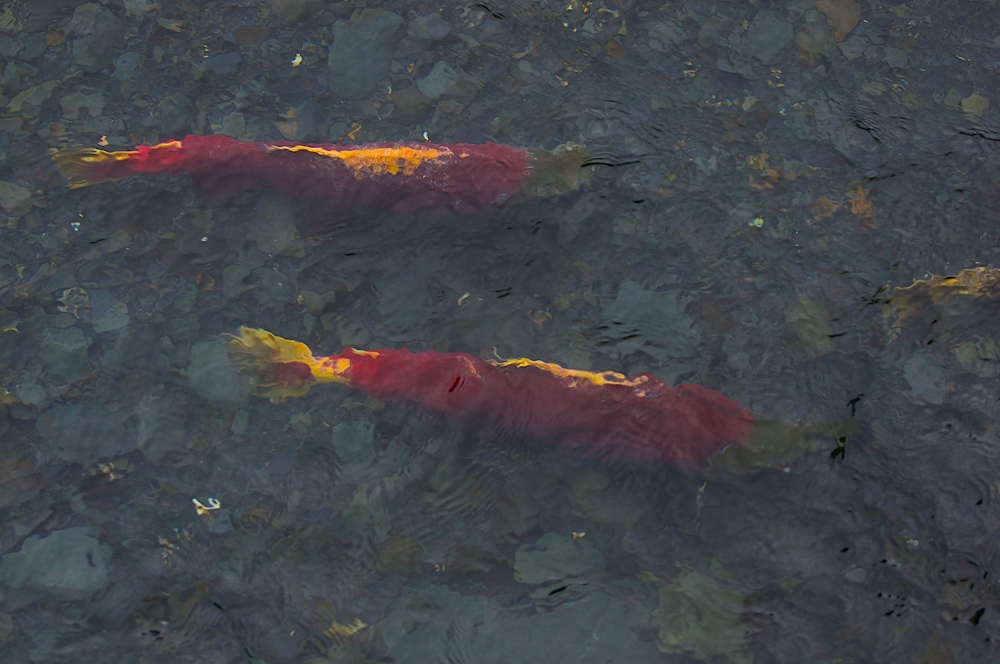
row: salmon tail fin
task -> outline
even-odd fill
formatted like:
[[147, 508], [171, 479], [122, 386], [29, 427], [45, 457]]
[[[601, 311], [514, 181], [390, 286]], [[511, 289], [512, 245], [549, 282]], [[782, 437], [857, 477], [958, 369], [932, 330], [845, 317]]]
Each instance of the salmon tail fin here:
[[51, 150], [50, 154], [55, 165], [60, 174], [67, 180], [69, 188], [74, 189], [83, 187], [102, 182], [120, 179], [128, 175], [127, 171], [117, 166], [120, 162], [126, 161], [137, 153], [133, 151], [118, 151], [112, 152], [91, 148], [64, 150]]
[[551, 151], [537, 149], [529, 150], [533, 160], [531, 173], [525, 184], [526, 192], [538, 197], [548, 197], [562, 195], [579, 189], [592, 176], [592, 169], [588, 167], [589, 151], [583, 146], [572, 143], [566, 143]]
[[350, 383], [343, 374], [349, 366], [349, 361], [314, 357], [307, 344], [283, 338], [261, 329], [241, 327], [236, 335], [227, 335], [231, 361], [239, 370], [251, 372], [256, 379], [252, 388], [255, 394], [276, 403], [306, 394], [313, 385], [320, 382]]

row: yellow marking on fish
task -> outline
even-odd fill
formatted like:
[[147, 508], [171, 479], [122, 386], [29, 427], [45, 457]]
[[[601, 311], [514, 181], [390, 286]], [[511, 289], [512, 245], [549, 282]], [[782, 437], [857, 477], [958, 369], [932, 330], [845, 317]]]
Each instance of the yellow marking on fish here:
[[[80, 156], [80, 160], [84, 163], [91, 164], [124, 161], [139, 153], [139, 150], [115, 151], [107, 151], [94, 148], [89, 148], [76, 151]], [[168, 148], [177, 149], [182, 149], [183, 146], [181, 141], [170, 141], [150, 146], [148, 150], [164, 149]]]
[[137, 151], [108, 151], [97, 149], [87, 149], [86, 151], [81, 150], [80, 162], [91, 164], [101, 163], [123, 161], [129, 159], [132, 155], [137, 154]]
[[357, 618], [353, 622], [346, 625], [333, 621], [329, 627], [323, 631], [323, 635], [329, 639], [338, 643], [343, 644], [351, 637], [365, 629], [367, 625]]
[[179, 140], [175, 140], [173, 141], [163, 142], [149, 147], [150, 150], [157, 149], [163, 149], [168, 148], [183, 149], [183, 143]]
[[295, 146], [267, 146], [268, 151], [308, 152], [320, 156], [339, 160], [354, 171], [359, 176], [364, 172], [379, 175], [413, 174], [417, 168], [426, 163], [439, 163], [453, 154], [449, 149], [441, 148], [389, 147], [342, 150], [331, 150], [313, 146], [297, 145]]
[[[85, 187], [96, 183], [120, 178], [109, 178], [105, 177], [98, 180], [93, 179], [93, 173], [91, 167], [102, 164], [125, 161], [140, 153], [139, 150], [109, 151], [92, 148], [84, 148], [64, 151], [51, 150], [50, 153], [57, 169], [68, 182], [68, 188], [73, 189]], [[148, 150], [167, 149], [183, 149], [182, 142], [176, 140], [150, 146]]]
[[620, 385], [630, 387], [636, 387], [647, 382], [648, 378], [641, 376], [635, 379], [629, 379], [623, 374], [611, 371], [603, 372], [597, 372], [569, 369], [556, 364], [527, 358], [514, 358], [500, 361], [489, 360], [492, 365], [499, 367], [507, 367], [511, 366], [519, 368], [532, 367], [545, 371], [561, 379], [568, 379], [572, 387], [578, 386], [582, 383], [589, 383], [600, 386], [607, 385]]
[[106, 181], [111, 178], [94, 179], [92, 167], [104, 163], [128, 160], [133, 155], [138, 151], [120, 151], [112, 152], [91, 148], [80, 149], [63, 151], [51, 150], [50, 154], [58, 171], [67, 181], [68, 188], [73, 189], [81, 188], [99, 182]]
[[473, 362], [468, 358], [464, 356], [459, 356], [460, 358], [465, 364], [468, 372], [474, 377], [481, 380], [482, 376], [478, 370]]
[[260, 396], [268, 398], [275, 403], [279, 403], [290, 397], [297, 397], [306, 394], [314, 383], [329, 383], [350, 384], [349, 380], [344, 374], [351, 368], [350, 360], [346, 358], [314, 357], [307, 344], [283, 338], [261, 329], [241, 327], [238, 335], [232, 336], [229, 346], [233, 362], [244, 369], [267, 369], [276, 364], [301, 363], [308, 367], [313, 380], [299, 384], [273, 383], [257, 383], [254, 387], [255, 392]]

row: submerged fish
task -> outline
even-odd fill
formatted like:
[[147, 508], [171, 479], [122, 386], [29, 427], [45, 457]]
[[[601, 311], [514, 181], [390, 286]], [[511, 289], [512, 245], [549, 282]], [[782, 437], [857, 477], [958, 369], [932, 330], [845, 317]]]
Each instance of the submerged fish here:
[[276, 188], [291, 197], [359, 208], [374, 206], [384, 209], [444, 208], [467, 213], [519, 193], [540, 196], [557, 195], [577, 188], [590, 171], [584, 167], [587, 151], [571, 143], [551, 151], [518, 148], [499, 144], [384, 142], [359, 145], [303, 144], [287, 142], [245, 142], [223, 136], [188, 135], [182, 139], [121, 151], [82, 149], [51, 152], [54, 162], [72, 189], [136, 175], [160, 173], [176, 174], [187, 173], [201, 189], [227, 195], [264, 186]]
[[368, 351], [346, 349], [337, 355], [315, 356], [305, 344], [279, 337], [267, 331], [242, 327], [229, 344], [234, 363], [257, 372], [256, 393], [275, 402], [305, 394], [316, 383], [337, 383], [347, 385], [385, 402], [413, 402], [457, 422], [477, 426], [486, 418], [505, 431], [553, 441], [607, 458], [667, 462], [690, 466], [706, 459], [730, 444], [745, 442], [754, 424], [753, 414], [720, 393], [693, 384], [669, 385], [649, 373], [630, 379], [616, 372], [598, 373], [568, 369], [555, 364], [523, 358], [489, 362], [464, 353], [411, 352], [407, 349]]

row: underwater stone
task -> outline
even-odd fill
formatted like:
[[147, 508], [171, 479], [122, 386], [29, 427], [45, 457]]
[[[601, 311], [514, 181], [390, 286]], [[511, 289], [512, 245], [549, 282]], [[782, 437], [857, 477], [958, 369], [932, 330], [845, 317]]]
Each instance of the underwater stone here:
[[30, 406], [41, 408], [46, 407], [51, 400], [45, 389], [36, 383], [30, 381], [26, 381], [17, 386], [17, 395], [21, 403]]
[[[98, 5], [98, 9], [94, 12], [92, 26], [77, 29], [84, 34], [73, 41], [71, 49], [74, 62], [90, 73], [96, 73], [111, 63], [116, 46], [123, 43], [124, 33], [121, 21], [110, 11]], [[74, 18], [74, 22], [83, 9], [92, 7], [95, 3], [89, 3], [78, 8]]]
[[439, 61], [434, 66], [428, 75], [416, 83], [418, 90], [429, 99], [436, 100], [441, 97], [459, 81], [459, 73], [449, 64], [443, 61]]
[[159, 104], [162, 132], [166, 136], [174, 136], [187, 129], [197, 113], [195, 106], [182, 92], [177, 92], [162, 100]]
[[892, 68], [904, 68], [908, 62], [908, 57], [905, 51], [897, 48], [887, 47], [884, 52], [885, 54], [884, 59], [887, 65]]
[[0, 206], [4, 211], [13, 216], [22, 216], [31, 210], [32, 206], [30, 189], [14, 183], [4, 181], [0, 181]]
[[451, 29], [448, 23], [438, 14], [434, 13], [429, 15], [418, 17], [410, 21], [408, 28], [408, 36], [414, 40], [423, 41], [435, 41], [443, 39], [450, 33]]
[[[253, 270], [250, 276], [256, 287], [252, 289], [251, 293], [261, 309], [278, 311], [285, 307], [287, 303], [296, 299], [296, 293], [297, 289], [294, 274], [288, 274], [282, 271], [277, 266], [269, 265]], [[290, 266], [286, 269], [293, 270]]]
[[322, 0], [271, 0], [268, 6], [277, 17], [281, 25], [286, 26], [292, 25], [299, 21], [303, 15], [315, 14], [323, 8], [324, 4]]
[[14, 39], [5, 35], [0, 35], [0, 57], [7, 58], [9, 59], [14, 57], [24, 48], [24, 44], [19, 40]]
[[102, 115], [105, 103], [103, 96], [100, 92], [96, 92], [89, 94], [84, 94], [80, 92], [74, 92], [63, 96], [60, 100], [60, 105], [62, 108], [62, 117], [72, 120], [81, 119], [81, 110], [86, 109], [90, 118], [94, 118]]
[[114, 78], [121, 80], [132, 80], [143, 54], [136, 51], [131, 51], [123, 54], [114, 60], [115, 69]]
[[159, 462], [172, 452], [185, 450], [187, 446], [187, 438], [185, 428], [187, 414], [190, 410], [190, 405], [182, 394], [172, 394], [165, 392], [145, 395], [137, 405], [134, 413], [138, 422], [135, 428], [137, 447], [150, 461]]
[[246, 122], [244, 114], [238, 111], [230, 113], [223, 117], [221, 127], [218, 133], [235, 138], [239, 138], [246, 135]]
[[282, 115], [285, 119], [274, 123], [286, 140], [301, 142], [316, 138], [319, 134], [317, 129], [315, 105], [312, 100], [307, 100], [299, 104], [291, 107]]
[[794, 38], [794, 31], [790, 23], [769, 10], [761, 10], [756, 15], [748, 28], [745, 42], [747, 54], [766, 64], [773, 60]]
[[328, 55], [329, 85], [331, 92], [344, 99], [357, 100], [367, 97], [387, 74], [394, 46], [394, 37], [404, 20], [397, 14], [379, 9], [366, 8], [357, 18], [347, 22], [337, 23], [334, 27], [334, 40]]
[[233, 409], [244, 403], [249, 395], [249, 387], [246, 381], [239, 376], [230, 361], [229, 354], [224, 341], [214, 340], [199, 343], [191, 348], [191, 362], [187, 370], [188, 380], [192, 389], [202, 398]]
[[8, 603], [12, 594], [11, 589], [29, 590], [63, 600], [76, 601], [86, 600], [109, 584], [107, 565], [112, 553], [111, 546], [99, 542], [96, 529], [90, 526], [68, 528], [54, 531], [44, 538], [36, 535], [26, 538], [19, 551], [5, 555], [0, 562], [0, 588], [4, 589], [4, 604]]
[[116, 331], [128, 325], [130, 321], [127, 305], [115, 298], [107, 290], [94, 290], [89, 292], [89, 301], [90, 309], [87, 317], [97, 333]]
[[388, 270], [376, 283], [376, 289], [380, 296], [378, 310], [381, 317], [378, 328], [386, 338], [395, 341], [410, 337], [415, 330], [421, 329], [427, 320], [428, 314], [424, 304], [428, 296], [429, 290], [425, 279], [412, 278], [414, 274], [420, 274], [419, 270], [411, 265], [398, 265], [395, 270]]
[[951, 372], [942, 359], [928, 351], [921, 350], [915, 353], [904, 365], [904, 377], [910, 387], [913, 399], [918, 402], [923, 402], [934, 405], [941, 405], [944, 401], [947, 394], [946, 379], [950, 377]]
[[420, 123], [428, 117], [432, 107], [431, 101], [414, 85], [398, 90], [393, 90], [390, 96], [394, 107], [392, 115], [393, 119], [400, 124], [408, 126]]
[[[493, 662], [572, 662], [576, 664], [605, 664], [609, 662], [635, 664], [663, 663], [663, 656], [651, 641], [630, 636], [647, 631], [649, 612], [630, 602], [619, 600], [599, 592], [588, 592], [577, 600], [549, 605], [542, 610], [521, 615], [509, 615], [496, 602], [481, 596], [458, 594], [444, 585], [416, 588], [404, 588], [389, 614], [378, 626], [391, 658], [410, 664], [436, 664], [441, 661], [442, 643], [452, 652], [485, 654], [481, 659], [467, 658], [474, 661]], [[556, 596], [564, 599], [570, 591]]]
[[213, 56], [201, 61], [198, 65], [199, 71], [211, 71], [217, 75], [224, 76], [234, 75], [242, 61], [242, 57], [238, 51], [232, 52]]
[[40, 114], [42, 106], [51, 96], [55, 88], [59, 86], [60, 81], [48, 81], [28, 88], [14, 96], [7, 106], [8, 112], [20, 114], [27, 118], [35, 118]]
[[808, 10], [805, 14], [805, 21], [803, 27], [795, 37], [796, 44], [808, 53], [821, 54], [831, 59], [837, 53], [837, 44], [833, 32], [822, 14], [814, 10]]
[[331, 442], [341, 462], [346, 465], [357, 464], [361, 466], [367, 466], [373, 464], [376, 460], [375, 429], [373, 421], [366, 419], [362, 420], [341, 422], [331, 427]]
[[21, 61], [32, 62], [36, 60], [47, 50], [48, 46], [44, 37], [40, 34], [35, 34], [29, 36], [24, 39], [24, 47], [18, 56]]
[[858, 32], [854, 32], [844, 41], [837, 46], [841, 52], [847, 59], [852, 61], [863, 55], [868, 46], [868, 42], [864, 35]]
[[696, 356], [700, 349], [700, 332], [691, 319], [685, 312], [683, 304], [679, 302], [676, 291], [657, 292], [645, 290], [634, 280], [622, 283], [615, 301], [605, 309], [603, 319], [606, 326], [605, 334], [610, 341], [614, 342], [621, 355], [625, 356], [640, 349], [661, 361], [670, 358], [688, 358]]
[[654, 21], [645, 26], [649, 35], [650, 43], [650, 48], [661, 53], [668, 53], [672, 51], [685, 40], [685, 36], [684, 29], [676, 23], [672, 22], [666, 22]]
[[135, 442], [124, 426], [121, 417], [117, 417], [100, 404], [57, 403], [39, 416], [36, 422], [36, 428], [49, 444], [51, 453], [67, 462], [88, 465], [102, 459], [106, 459], [135, 450]]
[[112, 374], [121, 374], [138, 370], [153, 373], [165, 371], [169, 368], [169, 360], [162, 351], [162, 344], [157, 328], [150, 324], [143, 323], [126, 326], [119, 331], [113, 347], [101, 358], [100, 365], [103, 370]]
[[580, 539], [576, 540], [554, 533], [545, 533], [536, 543], [520, 547], [515, 554], [515, 579], [523, 583], [536, 584], [561, 580], [571, 577], [582, 577], [591, 578], [602, 575], [603, 569], [603, 556], [587, 542]]
[[689, 571], [678, 576], [669, 586], [660, 588], [660, 606], [653, 613], [651, 625], [659, 631], [659, 649], [665, 653], [699, 661], [727, 661], [733, 664], [748, 664], [752, 661], [740, 651], [745, 646], [746, 627], [739, 616], [744, 600], [737, 587], [696, 571]]
[[89, 359], [88, 349], [93, 342], [78, 327], [60, 328], [52, 327], [47, 329], [43, 332], [39, 355], [47, 371], [52, 377], [68, 383], [73, 383], [85, 377], [93, 371], [93, 366]]
[[299, 238], [296, 222], [296, 217], [290, 200], [280, 193], [270, 191], [263, 194], [258, 205], [257, 214], [247, 227], [247, 236], [256, 243], [261, 252], [268, 254], [304, 256], [304, 244]]

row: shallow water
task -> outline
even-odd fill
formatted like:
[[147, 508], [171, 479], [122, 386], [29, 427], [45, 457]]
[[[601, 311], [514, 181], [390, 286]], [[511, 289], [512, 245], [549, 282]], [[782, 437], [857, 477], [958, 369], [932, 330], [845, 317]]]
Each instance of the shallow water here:
[[[0, 377], [0, 651], [3, 661], [230, 662], [989, 662], [1000, 610], [996, 581], [1000, 440], [997, 436], [997, 275], [987, 270], [954, 282], [920, 279], [1000, 266], [996, 237], [997, 3], [794, 1], [646, 3], [632, 0], [593, 2], [382, 3], [256, 2], [37, 0], [0, 9]], [[468, 352], [478, 357], [532, 357], [577, 369], [654, 375], [716, 389], [753, 410], [760, 422], [750, 440], [693, 469], [598, 458], [484, 425], [472, 433], [413, 405], [385, 404], [342, 386], [326, 385], [277, 405], [252, 395], [218, 337], [257, 326], [332, 354], [346, 346]], [[246, 140], [487, 142], [546, 149], [574, 141], [593, 154], [587, 183], [565, 196], [504, 200], [472, 214], [384, 211], [329, 214], [262, 188], [228, 197], [181, 176], [134, 178], [70, 190], [49, 162], [48, 149], [159, 143], [189, 133], [220, 133]]]

